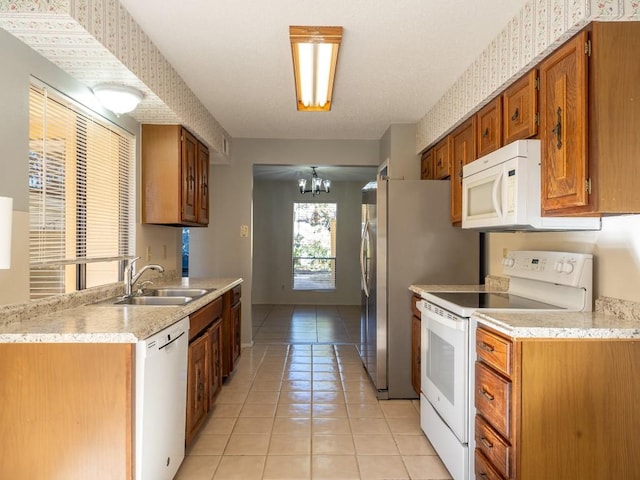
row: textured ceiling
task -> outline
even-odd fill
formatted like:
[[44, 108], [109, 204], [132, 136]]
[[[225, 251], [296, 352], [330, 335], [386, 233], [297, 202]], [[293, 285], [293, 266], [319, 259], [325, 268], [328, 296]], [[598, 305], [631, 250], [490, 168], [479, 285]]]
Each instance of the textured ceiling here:
[[[306, 0], [274, 0], [267, 2], [251, 0], [185, 0], [178, 2], [163, 0], [120, 0], [125, 7], [209, 111], [232, 137], [261, 138], [379, 139], [391, 123], [416, 123], [433, 105], [521, 8], [527, 0], [327, 0], [322, 2]], [[344, 27], [343, 43], [341, 47], [331, 112], [296, 112], [288, 31], [288, 25], [339, 25]]]

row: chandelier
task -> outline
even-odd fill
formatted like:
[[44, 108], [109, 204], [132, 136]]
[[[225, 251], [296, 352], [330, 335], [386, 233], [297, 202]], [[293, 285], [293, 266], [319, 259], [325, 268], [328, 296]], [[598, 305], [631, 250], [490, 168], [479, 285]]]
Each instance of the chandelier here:
[[314, 196], [319, 194], [323, 191], [329, 194], [331, 181], [327, 179], [323, 179], [319, 178], [316, 172], [317, 167], [313, 166], [312, 171], [311, 184], [310, 189], [307, 189], [307, 179], [302, 178], [298, 179], [298, 183], [301, 194], [310, 193]]

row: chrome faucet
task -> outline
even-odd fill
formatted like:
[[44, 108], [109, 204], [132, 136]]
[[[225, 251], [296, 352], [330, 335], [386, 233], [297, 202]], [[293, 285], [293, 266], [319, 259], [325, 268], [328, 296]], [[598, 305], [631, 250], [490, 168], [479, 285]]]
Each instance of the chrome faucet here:
[[138, 272], [134, 275], [133, 271], [135, 263], [140, 258], [139, 256], [129, 260], [129, 261], [125, 269], [124, 276], [124, 296], [129, 298], [132, 294], [132, 286], [138, 281], [141, 276], [145, 271], [150, 269], [158, 271], [160, 273], [164, 273], [164, 267], [158, 264], [152, 264], [146, 265]]

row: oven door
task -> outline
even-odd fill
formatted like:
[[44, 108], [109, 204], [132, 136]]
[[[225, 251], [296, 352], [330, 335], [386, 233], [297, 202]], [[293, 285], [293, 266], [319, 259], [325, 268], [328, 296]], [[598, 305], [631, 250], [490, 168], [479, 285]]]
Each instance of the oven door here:
[[421, 311], [421, 389], [424, 395], [461, 443], [468, 443], [468, 344], [469, 322], [467, 318], [456, 316], [429, 303], [423, 301], [418, 303]]

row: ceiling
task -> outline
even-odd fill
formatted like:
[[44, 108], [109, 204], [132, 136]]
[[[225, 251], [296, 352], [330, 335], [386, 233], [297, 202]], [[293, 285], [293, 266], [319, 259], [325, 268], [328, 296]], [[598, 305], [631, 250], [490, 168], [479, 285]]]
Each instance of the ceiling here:
[[[165, 0], [119, 0], [125, 7], [208, 110], [233, 138], [328, 139], [379, 139], [391, 123], [417, 123], [518, 12], [527, 0], [314, 0], [183, 0], [178, 2]], [[296, 107], [288, 29], [289, 25], [337, 25], [345, 28], [339, 56], [332, 110], [328, 112], [297, 112]]]

